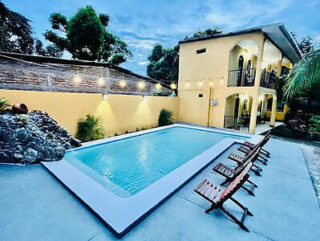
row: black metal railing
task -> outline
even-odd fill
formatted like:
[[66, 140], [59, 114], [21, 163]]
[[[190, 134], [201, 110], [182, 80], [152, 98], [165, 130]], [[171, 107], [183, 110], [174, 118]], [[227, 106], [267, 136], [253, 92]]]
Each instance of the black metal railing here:
[[261, 75], [260, 86], [262, 87], [276, 89], [278, 84], [278, 78], [275, 73], [271, 72], [273, 73], [268, 72], [265, 70], [264, 69], [261, 73]]
[[226, 115], [224, 118], [224, 128], [239, 130], [246, 132], [249, 130], [249, 124], [250, 116], [247, 120], [241, 117], [230, 116]]
[[255, 68], [248, 68], [250, 69], [234, 70], [229, 70], [228, 82], [228, 86], [254, 86], [256, 70]]

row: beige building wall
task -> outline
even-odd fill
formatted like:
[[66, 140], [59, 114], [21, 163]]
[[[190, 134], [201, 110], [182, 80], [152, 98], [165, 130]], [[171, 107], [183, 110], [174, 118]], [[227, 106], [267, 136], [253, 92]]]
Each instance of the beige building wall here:
[[[242, 40], [249, 39], [254, 41], [258, 47], [258, 52], [263, 52], [264, 38], [263, 33], [253, 33], [193, 42], [185, 43], [180, 44], [179, 80], [179, 120], [204, 125], [208, 122], [210, 126], [223, 127], [224, 124], [225, 108], [227, 97], [236, 94], [243, 94], [252, 97], [252, 101], [257, 101], [259, 93], [259, 82], [260, 76], [256, 76], [255, 87], [227, 87], [229, 70], [237, 66], [238, 56], [243, 51], [240, 47], [238, 51], [231, 51], [235, 60], [230, 60], [230, 51]], [[196, 50], [206, 48], [206, 52], [201, 54], [196, 54]], [[263, 60], [255, 57], [252, 65], [256, 66], [258, 62]], [[218, 103], [214, 106], [209, 106], [210, 99], [214, 100]], [[203, 94], [203, 98], [199, 97], [199, 94]], [[202, 85], [198, 84], [201, 80]]]

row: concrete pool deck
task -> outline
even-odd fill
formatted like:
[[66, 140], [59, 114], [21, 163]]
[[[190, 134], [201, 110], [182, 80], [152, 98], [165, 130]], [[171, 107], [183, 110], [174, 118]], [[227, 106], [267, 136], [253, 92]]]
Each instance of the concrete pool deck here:
[[[258, 177], [252, 174], [250, 178], [260, 186], [255, 191], [255, 197], [249, 195], [241, 189], [235, 194], [236, 198], [250, 209], [255, 217], [247, 217], [245, 224], [249, 229], [250, 233], [245, 232], [232, 222], [219, 210], [205, 215], [204, 210], [209, 206], [208, 202], [196, 194], [192, 189], [205, 178], [217, 183], [222, 181], [221, 177], [211, 171], [214, 163], [210, 165], [138, 225], [126, 236], [120, 240], [193, 240], [251, 240], [320, 240], [320, 210], [308, 172], [302, 152], [297, 144], [271, 139], [266, 147], [272, 154], [268, 166], [260, 166], [263, 168], [262, 177]], [[0, 165], [0, 240], [8, 241], [29, 240], [89, 241], [117, 240], [100, 221], [41, 165], [29, 166], [18, 166]], [[231, 164], [234, 164], [225, 158], [230, 152], [236, 149], [235, 144], [213, 162], [221, 161]], [[230, 202], [226, 202], [225, 207], [235, 214], [241, 215], [240, 210]]]

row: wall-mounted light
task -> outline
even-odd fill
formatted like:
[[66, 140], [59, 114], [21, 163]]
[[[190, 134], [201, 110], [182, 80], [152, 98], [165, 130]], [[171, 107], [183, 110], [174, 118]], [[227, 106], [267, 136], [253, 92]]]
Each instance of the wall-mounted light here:
[[160, 90], [162, 87], [160, 83], [158, 82], [155, 86], [156, 89]]
[[139, 81], [138, 86], [139, 89], [144, 89], [146, 84], [145, 83], [144, 81]]
[[177, 87], [175, 83], [173, 81], [170, 85], [170, 88], [173, 90], [177, 89]]
[[106, 100], [108, 99], [108, 95], [107, 94], [103, 94], [103, 99]]
[[100, 77], [97, 79], [97, 83], [99, 87], [102, 87], [103, 86], [105, 81], [104, 80], [102, 77]]
[[143, 100], [146, 101], [147, 101], [147, 96], [143, 95]]
[[212, 80], [210, 80], [209, 85], [211, 87], [215, 86], [214, 85], [214, 81]]
[[82, 82], [82, 77], [77, 73], [78, 74], [74, 75], [72, 79], [75, 84], [78, 84]]
[[127, 84], [125, 80], [121, 80], [119, 83], [120, 87], [123, 88], [124, 88]]

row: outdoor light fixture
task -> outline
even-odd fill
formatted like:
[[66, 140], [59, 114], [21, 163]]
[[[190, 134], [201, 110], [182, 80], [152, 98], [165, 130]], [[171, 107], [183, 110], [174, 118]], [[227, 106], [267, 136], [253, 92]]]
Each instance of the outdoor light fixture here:
[[107, 94], [103, 94], [103, 99], [106, 100], [108, 99], [108, 95]]
[[78, 74], [74, 75], [72, 79], [75, 84], [79, 84], [82, 80], [81, 76], [77, 73]]
[[139, 81], [138, 86], [139, 89], [144, 89], [145, 87], [145, 82], [143, 81]]
[[214, 81], [210, 80], [209, 86], [212, 87], [214, 86]]
[[143, 100], [146, 101], [147, 101], [147, 96], [143, 95]]
[[120, 87], [122, 88], [126, 86], [127, 84], [125, 80], [121, 80], [119, 83]]
[[177, 87], [175, 83], [173, 81], [170, 85], [171, 89], [173, 90], [177, 89]]
[[104, 79], [101, 77], [99, 77], [97, 81], [98, 86], [101, 87], [104, 85]]
[[161, 84], [158, 82], [155, 86], [157, 90], [158, 88], [158, 90], [162, 88]]
[[198, 84], [201, 88], [203, 85], [203, 84], [202, 80], [199, 80]]

